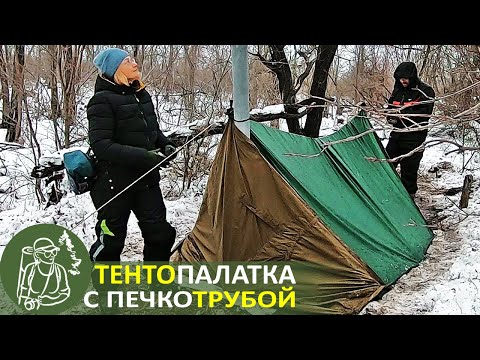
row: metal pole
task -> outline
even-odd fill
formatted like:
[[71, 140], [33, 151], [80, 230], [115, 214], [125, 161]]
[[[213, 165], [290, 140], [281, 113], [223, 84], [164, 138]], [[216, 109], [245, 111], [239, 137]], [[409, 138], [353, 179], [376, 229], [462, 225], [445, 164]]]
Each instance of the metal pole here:
[[247, 45], [231, 45], [232, 55], [232, 61], [233, 83], [234, 117], [236, 126], [250, 139], [250, 121], [248, 119], [250, 115], [249, 104], [249, 85], [248, 70], [247, 49]]

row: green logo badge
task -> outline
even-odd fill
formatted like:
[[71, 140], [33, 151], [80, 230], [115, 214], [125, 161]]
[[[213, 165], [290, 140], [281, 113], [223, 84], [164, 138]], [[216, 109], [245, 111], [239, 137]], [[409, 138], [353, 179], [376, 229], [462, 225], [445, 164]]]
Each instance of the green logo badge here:
[[91, 264], [88, 252], [82, 241], [70, 231], [60, 226], [51, 224], [38, 224], [27, 228], [16, 234], [7, 245], [3, 253], [0, 264], [0, 277], [7, 294], [25, 313], [40, 314], [58, 314], [76, 305], [82, 300], [90, 281]]

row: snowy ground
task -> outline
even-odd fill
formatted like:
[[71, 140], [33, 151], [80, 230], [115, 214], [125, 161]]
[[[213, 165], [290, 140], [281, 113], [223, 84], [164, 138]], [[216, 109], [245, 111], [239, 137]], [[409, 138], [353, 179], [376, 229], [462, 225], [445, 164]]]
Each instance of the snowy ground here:
[[[480, 314], [480, 194], [479, 190], [480, 162], [478, 157], [471, 160], [466, 170], [462, 172], [463, 156], [456, 154], [444, 155], [451, 148], [440, 145], [426, 150], [420, 170], [420, 188], [416, 201], [430, 225], [434, 227], [435, 237], [424, 261], [402, 277], [382, 299], [372, 302], [365, 307], [361, 314]], [[45, 205], [40, 206], [33, 201], [33, 196], [15, 202], [15, 206], [10, 206], [8, 210], [0, 211], [0, 258], [7, 243], [19, 231], [31, 225], [39, 223], [55, 223], [71, 229], [84, 241], [87, 248], [95, 241], [94, 228], [96, 218], [93, 205], [88, 194], [77, 195], [69, 193], [56, 205], [44, 209]], [[206, 178], [179, 200], [166, 198], [167, 218], [177, 230], [177, 241], [183, 239], [194, 226], [201, 203], [206, 182]], [[3, 182], [8, 181], [6, 174], [2, 173], [2, 163], [15, 168], [24, 180], [28, 182], [28, 174], [31, 169], [31, 161], [28, 161], [28, 149], [2, 151], [0, 155], [0, 188]], [[122, 258], [126, 260], [140, 260], [143, 244], [141, 234], [135, 218], [132, 213], [129, 222], [126, 246]], [[467, 208], [461, 210], [458, 206], [460, 193], [449, 196], [445, 195], [446, 190], [462, 186], [465, 174], [472, 174], [474, 178], [472, 194]], [[163, 191], [170, 186], [167, 170], [162, 170], [163, 178], [161, 184]], [[335, 130], [330, 121], [325, 121], [322, 127], [324, 135]], [[427, 171], [436, 164], [439, 169], [437, 173]], [[0, 313], [9, 313], [8, 309], [3, 308], [0, 301]]]
[[[451, 147], [438, 146], [426, 150], [420, 170], [419, 189], [416, 202], [427, 220], [434, 228], [435, 236], [424, 260], [415, 268], [400, 278], [390, 292], [386, 293], [381, 300], [369, 303], [363, 310], [362, 314], [480, 314], [480, 192], [478, 191], [480, 174], [478, 161], [472, 165], [476, 170], [462, 172], [462, 155], [443, 156]], [[451, 196], [445, 195], [447, 189], [461, 187], [466, 174], [472, 174], [474, 178], [473, 191], [467, 208], [459, 209], [460, 192]], [[446, 165], [435, 174], [428, 171], [434, 164]], [[454, 167], [449, 167], [449, 162]]]
[[[72, 193], [68, 193], [57, 205], [51, 206], [44, 210], [40, 207], [32, 205], [12, 209], [0, 212], [0, 259], [5, 246], [12, 237], [21, 230], [29, 226], [40, 223], [54, 223], [70, 229], [83, 240], [88, 249], [95, 240], [95, 234], [94, 230], [96, 219], [95, 209], [88, 193], [76, 196]], [[164, 199], [167, 210], [167, 220], [177, 229], [177, 240], [181, 239], [192, 229], [197, 217], [198, 211], [202, 201], [203, 192], [194, 189], [185, 196], [177, 200]], [[122, 256], [122, 260], [129, 261], [141, 260], [141, 255], [143, 243], [140, 230], [133, 212], [129, 220], [125, 252]], [[206, 185], [204, 180], [202, 186]]]

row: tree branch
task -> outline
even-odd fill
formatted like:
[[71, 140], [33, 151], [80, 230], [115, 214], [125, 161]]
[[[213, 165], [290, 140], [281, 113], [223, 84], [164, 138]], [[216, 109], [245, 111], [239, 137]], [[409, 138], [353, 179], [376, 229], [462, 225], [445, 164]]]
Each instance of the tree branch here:
[[298, 54], [304, 58], [306, 64], [306, 68], [302, 74], [298, 77], [294, 88], [294, 93], [297, 94], [301, 87], [305, 79], [307, 78], [311, 71], [315, 62], [315, 59], [311, 60], [313, 61], [308, 61], [307, 55], [303, 52], [298, 52]]
[[310, 112], [312, 108], [310, 107], [299, 113], [295, 114], [284, 112], [273, 114], [258, 114], [250, 115], [249, 120], [260, 122], [269, 121], [279, 119], [298, 119], [304, 116]]
[[[196, 136], [204, 130], [208, 125], [200, 127], [190, 128], [191, 132], [189, 133], [177, 133], [179, 134], [174, 133], [167, 136], [168, 139], [175, 143], [176, 146], [180, 146], [184, 144], [191, 139]], [[226, 124], [227, 123], [217, 122], [216, 125], [212, 126], [209, 130], [205, 131], [198, 139], [218, 134], [222, 134], [225, 128]]]

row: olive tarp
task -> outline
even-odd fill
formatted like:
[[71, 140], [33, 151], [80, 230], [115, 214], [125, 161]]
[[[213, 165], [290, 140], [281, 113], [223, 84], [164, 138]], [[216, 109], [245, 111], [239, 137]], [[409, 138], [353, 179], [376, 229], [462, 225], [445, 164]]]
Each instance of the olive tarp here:
[[309, 287], [311, 296], [297, 299], [299, 308], [307, 312], [352, 314], [357, 313], [388, 285], [392, 284], [422, 260], [434, 236], [421, 213], [403, 186], [399, 177], [390, 163], [370, 159], [383, 159], [387, 156], [367, 117], [357, 115], [335, 133], [321, 138], [311, 138], [282, 131], [259, 123], [251, 122], [251, 139], [249, 139], [229, 121], [218, 147], [210, 173], [202, 205], [194, 228], [186, 237], [178, 251], [178, 260], [191, 262], [266, 261], [285, 261], [315, 265], [307, 277], [302, 277], [303, 285]]

